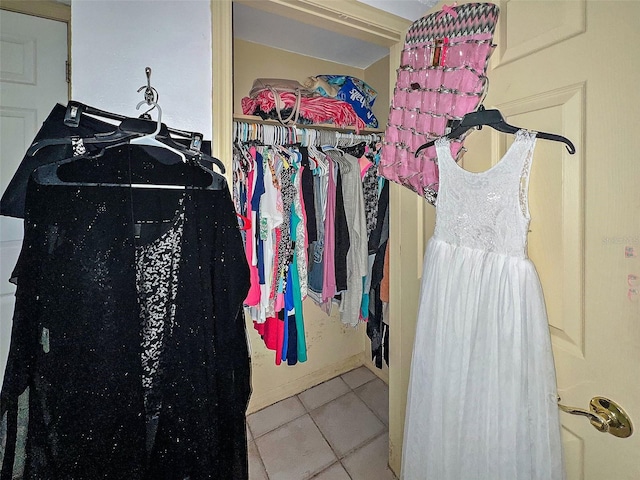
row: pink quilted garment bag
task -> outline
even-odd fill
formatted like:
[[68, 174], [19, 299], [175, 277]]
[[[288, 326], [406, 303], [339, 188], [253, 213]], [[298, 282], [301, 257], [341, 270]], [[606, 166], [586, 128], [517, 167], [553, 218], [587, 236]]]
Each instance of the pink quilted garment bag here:
[[[492, 40], [499, 12], [498, 6], [490, 3], [470, 3], [451, 7], [445, 6], [441, 11], [426, 16], [413, 23], [407, 34], [396, 81], [379, 167], [380, 174], [387, 179], [408, 187], [434, 204], [438, 188], [438, 171], [434, 146], [421, 150], [416, 159], [415, 153], [421, 145], [446, 133], [445, 129], [452, 120], [459, 120], [467, 113], [475, 110], [486, 92], [487, 85], [486, 68], [494, 46]], [[451, 141], [452, 154], [457, 158], [462, 148], [463, 138]]]

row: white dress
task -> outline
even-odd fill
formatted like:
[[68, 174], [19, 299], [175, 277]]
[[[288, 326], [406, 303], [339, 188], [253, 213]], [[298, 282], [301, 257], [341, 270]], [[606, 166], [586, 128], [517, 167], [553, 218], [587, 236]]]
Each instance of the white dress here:
[[540, 283], [534, 266], [527, 256], [527, 234], [530, 221], [527, 202], [528, 181], [536, 134], [521, 130], [502, 160], [487, 171], [474, 173], [463, 170], [452, 158], [447, 139], [436, 141], [440, 174], [436, 227], [426, 251], [409, 388], [402, 461], [402, 480], [558, 480], [564, 477], [555, 373], [545, 306]]

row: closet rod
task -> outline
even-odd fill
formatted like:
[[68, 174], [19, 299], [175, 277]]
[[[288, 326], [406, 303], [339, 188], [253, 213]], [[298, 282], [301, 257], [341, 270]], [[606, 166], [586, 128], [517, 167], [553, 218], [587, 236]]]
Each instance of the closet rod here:
[[[290, 127], [295, 127], [300, 129], [304, 129], [329, 130], [341, 133], [355, 133], [355, 127], [338, 127], [332, 124], [294, 124]], [[262, 119], [261, 117], [249, 115], [241, 115], [233, 115], [233, 121], [238, 122], [261, 124], [279, 126], [288, 126], [286, 125], [282, 125], [278, 120]], [[385, 130], [383, 129], [378, 129], [364, 128], [359, 130], [361, 134], [384, 134]]]

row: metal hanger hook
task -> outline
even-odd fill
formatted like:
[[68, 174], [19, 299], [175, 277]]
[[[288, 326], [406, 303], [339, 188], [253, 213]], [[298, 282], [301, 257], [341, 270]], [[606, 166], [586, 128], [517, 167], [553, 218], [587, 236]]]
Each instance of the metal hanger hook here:
[[147, 86], [142, 86], [136, 91], [139, 92], [145, 89], [144, 96], [145, 101], [149, 106], [153, 103], [157, 103], [159, 98], [159, 94], [155, 88], [151, 86], [150, 81], [151, 73], [152, 71], [150, 67], [145, 67], [145, 72], [147, 79]]

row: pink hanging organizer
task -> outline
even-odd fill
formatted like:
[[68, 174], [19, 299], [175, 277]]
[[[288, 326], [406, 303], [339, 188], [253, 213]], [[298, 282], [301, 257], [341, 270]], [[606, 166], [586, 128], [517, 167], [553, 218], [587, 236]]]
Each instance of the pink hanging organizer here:
[[[415, 153], [421, 145], [443, 135], [451, 121], [459, 120], [467, 113], [475, 110], [486, 93], [488, 82], [485, 74], [489, 58], [494, 48], [492, 41], [499, 12], [497, 5], [489, 3], [471, 3], [458, 6], [444, 6], [441, 11], [425, 16], [413, 23], [407, 34], [397, 75], [379, 168], [380, 175], [409, 188], [434, 204], [438, 188], [438, 172], [435, 147], [423, 148], [416, 158]], [[451, 141], [452, 154], [458, 159], [464, 138]]]

